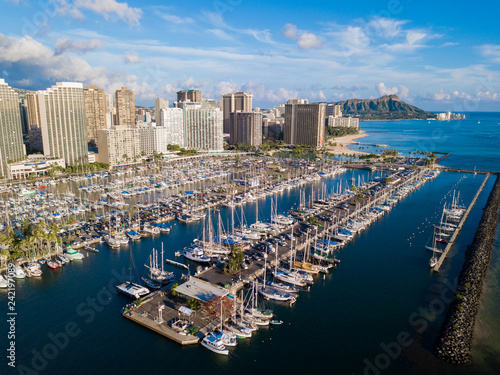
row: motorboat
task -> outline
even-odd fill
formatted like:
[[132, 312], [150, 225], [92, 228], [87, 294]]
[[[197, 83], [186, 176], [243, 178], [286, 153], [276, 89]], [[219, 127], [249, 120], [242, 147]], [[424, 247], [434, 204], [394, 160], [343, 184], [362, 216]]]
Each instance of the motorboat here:
[[118, 291], [125, 295], [129, 296], [129, 297], [138, 299], [139, 298], [150, 293], [150, 292], [147, 288], [135, 283], [129, 282], [131, 281], [126, 281], [125, 283], [121, 284], [116, 287]]
[[229, 350], [227, 348], [224, 344], [221, 338], [217, 337], [217, 335], [216, 334], [212, 332], [203, 338], [201, 345], [214, 352], [218, 354], [224, 355], [228, 355], [229, 354]]

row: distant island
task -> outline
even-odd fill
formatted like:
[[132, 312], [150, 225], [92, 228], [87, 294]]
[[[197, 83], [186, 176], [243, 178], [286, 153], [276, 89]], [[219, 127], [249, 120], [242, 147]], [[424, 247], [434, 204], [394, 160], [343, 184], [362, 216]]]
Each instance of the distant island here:
[[436, 119], [436, 113], [429, 112], [404, 102], [396, 95], [386, 95], [376, 99], [353, 99], [337, 102], [336, 104], [341, 106], [344, 116], [349, 116], [358, 117], [362, 120], [394, 120], [417, 119]]

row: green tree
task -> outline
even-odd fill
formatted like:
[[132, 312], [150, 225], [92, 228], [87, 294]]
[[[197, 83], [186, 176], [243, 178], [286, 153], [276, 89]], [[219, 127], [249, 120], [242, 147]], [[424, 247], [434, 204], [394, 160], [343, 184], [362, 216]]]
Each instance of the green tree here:
[[242, 264], [244, 260], [244, 256], [241, 245], [237, 244], [231, 246], [231, 251], [229, 255], [229, 260], [227, 265], [225, 269], [225, 272], [229, 274], [233, 274], [240, 270]]

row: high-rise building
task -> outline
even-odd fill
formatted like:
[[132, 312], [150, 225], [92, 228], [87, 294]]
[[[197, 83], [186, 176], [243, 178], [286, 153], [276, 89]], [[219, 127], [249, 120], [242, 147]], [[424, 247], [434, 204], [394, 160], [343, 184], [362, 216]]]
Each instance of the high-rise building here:
[[307, 104], [310, 102], [306, 99], [289, 99], [286, 104]]
[[231, 129], [230, 134], [230, 143], [233, 144], [241, 143], [253, 146], [259, 146], [262, 142], [262, 113], [258, 112], [250, 112], [236, 111], [230, 114]]
[[54, 158], [64, 158], [66, 165], [86, 164], [88, 161], [88, 155], [85, 112], [85, 105], [83, 84], [71, 82], [58, 82], [56, 85], [44, 91], [37, 91], [42, 134], [44, 156]]
[[116, 117], [116, 125], [126, 125], [130, 126], [135, 125], [136, 114], [135, 113], [135, 99], [133, 90], [128, 90], [127, 87], [123, 87], [119, 90], [116, 90], [115, 95]]
[[165, 139], [158, 142], [158, 147], [163, 147], [160, 142], [165, 142], [166, 145], [178, 145], [181, 147], [185, 147], [184, 119], [184, 112], [182, 108], [163, 108], [160, 113], [160, 120], [156, 125], [165, 129]]
[[158, 124], [160, 122], [160, 118], [161, 110], [167, 108], [169, 108], [169, 101], [159, 97], [155, 99], [155, 122]]
[[140, 132], [138, 128], [123, 125], [121, 126], [114, 126], [109, 129], [99, 129], [97, 132], [97, 137], [99, 145], [99, 151], [96, 157], [96, 162], [106, 163], [113, 167], [119, 165], [126, 165], [132, 163], [141, 157]]
[[323, 147], [324, 143], [324, 129], [326, 108], [325, 104], [286, 104], [285, 109], [285, 116], [284, 139], [286, 143], [294, 145], [296, 144], [312, 146], [312, 147], [319, 148]]
[[201, 102], [202, 100], [202, 92], [199, 90], [182, 90], [178, 92], [177, 93], [177, 103], [190, 101], [193, 102]]
[[40, 127], [40, 114], [38, 102], [38, 95], [34, 92], [29, 92], [31, 93], [26, 93], [27, 114], [28, 120], [28, 126], [31, 128], [32, 125], [37, 125], [35, 126]]
[[95, 85], [90, 85], [88, 88], [84, 88], [85, 112], [87, 135], [87, 142], [91, 148], [97, 146], [97, 129], [105, 129], [109, 127], [107, 120], [106, 94], [102, 89], [98, 89]]
[[106, 92], [105, 96], [106, 100], [106, 124], [108, 128], [116, 124], [113, 122], [115, 118], [116, 120], [116, 108], [113, 103], [113, 95], [111, 94], [107, 94]]
[[241, 92], [223, 95], [222, 96], [223, 125], [223, 133], [230, 133], [231, 129], [230, 118], [230, 114], [236, 111], [248, 112], [252, 112], [252, 101], [253, 95]]
[[333, 103], [331, 103], [326, 105], [326, 117], [331, 117], [329, 116], [338, 117], [342, 117], [342, 108], [340, 105]]
[[188, 149], [195, 149], [199, 151], [223, 151], [223, 128], [222, 113], [219, 108], [213, 109], [202, 109], [200, 103], [193, 103], [193, 105], [187, 105], [183, 107], [184, 115], [184, 122], [185, 134], [184, 147]]
[[18, 161], [24, 159], [25, 155], [25, 148], [23, 143], [22, 130], [22, 124], [19, 105], [19, 98], [16, 92], [2, 79], [0, 79], [0, 176], [7, 176], [7, 163]]

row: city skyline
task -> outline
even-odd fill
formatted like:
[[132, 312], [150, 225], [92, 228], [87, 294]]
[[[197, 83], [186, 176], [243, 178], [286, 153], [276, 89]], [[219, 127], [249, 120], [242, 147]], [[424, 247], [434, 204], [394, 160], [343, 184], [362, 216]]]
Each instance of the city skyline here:
[[[214, 99], [231, 92], [245, 91], [254, 95], [254, 106], [268, 108], [292, 98], [306, 98], [313, 102], [332, 102], [352, 98], [369, 98], [395, 93], [403, 100], [427, 110], [476, 111], [498, 109], [500, 86], [500, 42], [496, 34], [495, 12], [485, 12], [479, 7], [471, 7], [466, 15], [450, 7], [450, 3], [439, 4], [392, 1], [375, 4], [365, 1], [358, 2], [355, 10], [346, 4], [336, 4], [335, 9], [322, 1], [311, 2], [306, 9], [299, 2], [292, 2], [284, 9], [275, 4], [258, 4], [236, 1], [205, 4], [197, 1], [189, 9], [178, 6], [160, 6], [153, 2], [120, 2], [109, 0], [100, 4], [88, 0], [75, 2], [25, 2], [7, 1], [2, 3], [0, 38], [0, 74], [13, 87], [34, 90], [44, 89], [59, 81], [78, 81], [87, 86], [93, 84], [111, 93], [123, 86], [135, 91], [138, 105], [153, 106], [157, 96], [174, 102], [177, 90], [197, 88]], [[478, 19], [481, 23], [481, 30], [477, 30]]]

